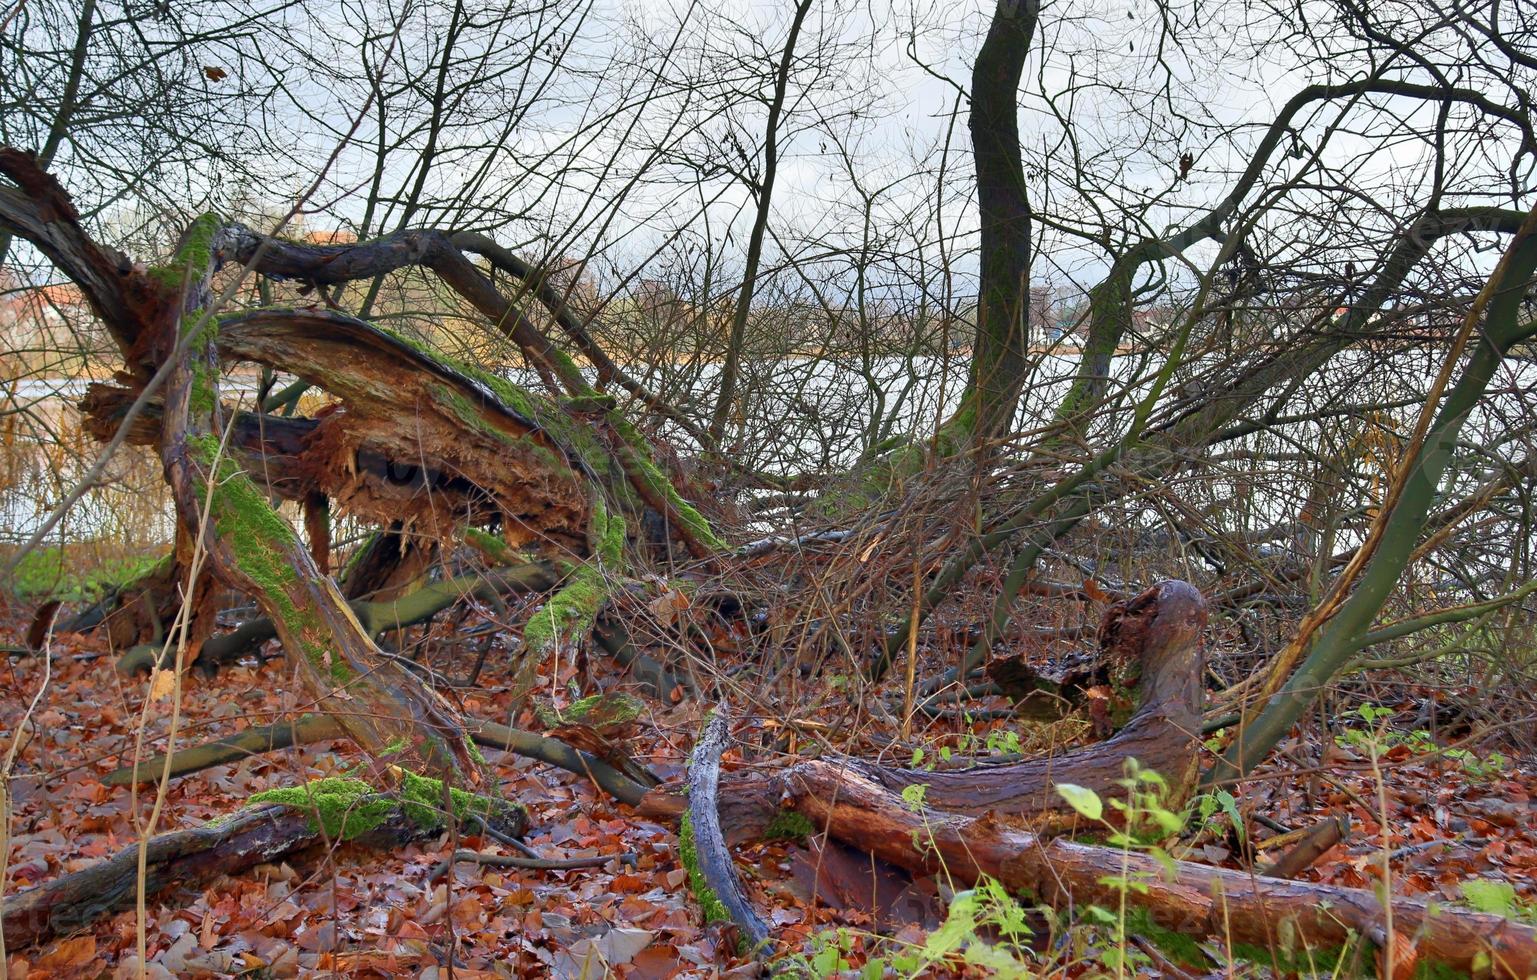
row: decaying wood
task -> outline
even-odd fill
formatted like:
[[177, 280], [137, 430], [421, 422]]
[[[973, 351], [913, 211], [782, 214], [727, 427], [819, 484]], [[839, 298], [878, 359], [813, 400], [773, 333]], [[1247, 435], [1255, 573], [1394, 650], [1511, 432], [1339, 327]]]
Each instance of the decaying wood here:
[[370, 537], [348, 561], [338, 584], [347, 600], [363, 599], [377, 601], [395, 599], [417, 587], [424, 579], [440, 550], [437, 541], [415, 532], [407, 533], [403, 521], [397, 519]]
[[[1118, 908], [1124, 891], [1115, 882], [1129, 879], [1139, 884], [1124, 890], [1125, 900], [1166, 930], [1285, 954], [1306, 963], [1308, 948], [1317, 953], [1336, 950], [1359, 936], [1384, 944], [1388, 910], [1374, 892], [1291, 881], [1176, 861], [1172, 876], [1162, 862], [1150, 856], [1058, 838], [1048, 841], [987, 816], [971, 817], [907, 806], [897, 794], [860, 774], [830, 763], [814, 762], [795, 767], [784, 781], [790, 805], [820, 829], [895, 864], [923, 873], [943, 873], [958, 881], [975, 882], [985, 875], [1056, 906]], [[1537, 972], [1537, 930], [1503, 918], [1405, 898], [1391, 902], [1391, 919], [1396, 941], [1410, 943], [1418, 958], [1468, 973], [1486, 961], [1496, 976], [1524, 978]], [[1401, 945], [1396, 960], [1407, 952]]]
[[717, 796], [721, 758], [729, 733], [729, 708], [722, 702], [710, 717], [692, 752], [688, 777], [689, 815], [686, 832], [690, 834], [695, 866], [689, 870], [701, 877], [710, 896], [699, 896], [702, 901], [718, 901], [753, 949], [757, 949], [769, 938], [769, 927], [755, 911], [743, 891], [722, 831]]
[[[211, 825], [159, 835], [147, 842], [145, 895], [152, 898], [177, 887], [195, 890], [220, 875], [235, 874], [259, 864], [283, 860], [325, 841], [324, 834], [310, 813], [290, 806], [275, 804], [249, 808]], [[110, 859], [44, 883], [18, 895], [6, 897], [3, 908], [3, 929], [7, 943], [13, 948], [35, 944], [85, 927], [100, 917], [135, 905], [138, 874], [138, 846], [130, 846]], [[365, 846], [392, 847], [429, 833], [397, 808], [377, 827], [354, 841]]]
[[[209, 567], [225, 584], [253, 596], [293, 657], [306, 692], [338, 719], [355, 743], [377, 759], [405, 743], [407, 758], [461, 785], [478, 785], [480, 773], [452, 709], [418, 677], [395, 660], [383, 658], [329, 577], [320, 574], [311, 556], [285, 521], [276, 515], [244, 473], [222, 465], [222, 414], [218, 397], [218, 357], [209, 334], [202, 330], [212, 267], [186, 271], [184, 279], [191, 282], [183, 310], [160, 326], [177, 339], [163, 342], [173, 360], [166, 385], [161, 455], [181, 527], [198, 529], [197, 540], [206, 553]], [[209, 251], [217, 255], [218, 229], [204, 228], [213, 246]]]
[[[581, 555], [587, 551], [587, 527], [592, 501], [587, 465], [574, 447], [566, 445], [547, 426], [501, 399], [487, 385], [366, 322], [333, 310], [258, 310], [222, 318], [217, 344], [223, 357], [264, 364], [296, 375], [338, 399], [341, 407], [321, 418], [307, 440], [306, 458], [322, 490], [348, 512], [382, 522], [403, 517], [433, 536], [450, 536], [455, 526], [499, 520], [513, 545], [528, 542]], [[393, 480], [356, 482], [353, 478], [360, 450], [394, 461]], [[465, 513], [452, 513], [427, 490], [427, 472], [461, 487], [459, 495], [473, 507]]]
[[[373, 439], [367, 430], [321, 431], [321, 420], [241, 411], [230, 413], [228, 448], [231, 457], [268, 495], [297, 503], [314, 494], [343, 493], [343, 506], [359, 505], [358, 516], [370, 516], [389, 526], [400, 526], [424, 513], [442, 515], [431, 523], [435, 527], [454, 514], [469, 523], [486, 524], [500, 519], [488, 492], [435, 460], [428, 462], [415, 446], [402, 453], [399, 435], [388, 442]], [[97, 383], [90, 385], [79, 405], [87, 432], [102, 441], [110, 440], [138, 394], [134, 389]], [[132, 424], [126, 442], [135, 445], [158, 446], [164, 403], [153, 397]], [[334, 471], [338, 441], [350, 442], [353, 458], [342, 461], [342, 471]], [[420, 528], [414, 537], [426, 538], [428, 528]]]
[[[739, 841], [761, 833], [781, 807], [799, 813], [821, 831], [899, 866], [968, 883], [987, 876], [1056, 906], [1120, 906], [1123, 874], [1139, 884], [1125, 890], [1126, 900], [1166, 930], [1291, 954], [1306, 963], [1306, 950], [1335, 950], [1356, 936], [1386, 943], [1387, 910], [1372, 892], [1288, 881], [1176, 861], [1172, 876], [1154, 857], [1047, 836], [1071, 829], [1094, 830], [1055, 794], [1058, 781], [1090, 786], [1103, 796], [1118, 796], [1128, 757], [1165, 774], [1172, 789], [1192, 778], [1201, 701], [1199, 639], [1206, 606], [1198, 592], [1183, 582], [1165, 582], [1109, 611], [1101, 642], [1143, 663], [1141, 708], [1126, 729], [1108, 742], [1055, 757], [1008, 766], [940, 772], [895, 769], [853, 760], [806, 761], [774, 776], [729, 774], [719, 792], [726, 837]], [[1537, 970], [1537, 932], [1499, 917], [1404, 900], [1391, 903], [1396, 962], [1414, 956], [1459, 970], [1470, 970], [1486, 956], [1499, 976], [1524, 977]], [[643, 814], [676, 816], [686, 807], [676, 785], [652, 791], [638, 805]], [[923, 785], [921, 806], [902, 798], [903, 787]]]
[[1350, 817], [1342, 815], [1325, 819], [1305, 830], [1275, 862], [1260, 869], [1266, 877], [1292, 879], [1318, 862], [1328, 851], [1348, 838], [1350, 831]]

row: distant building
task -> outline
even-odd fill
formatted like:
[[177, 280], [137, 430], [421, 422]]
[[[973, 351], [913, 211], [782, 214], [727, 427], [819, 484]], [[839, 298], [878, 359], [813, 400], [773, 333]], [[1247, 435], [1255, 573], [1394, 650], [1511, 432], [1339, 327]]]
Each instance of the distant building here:
[[0, 268], [0, 347], [17, 352], [32, 352], [72, 350], [80, 346], [79, 331], [91, 328], [95, 321], [82, 292], [72, 283], [36, 286], [27, 283], [11, 268]]
[[308, 244], [321, 245], [344, 245], [355, 244], [358, 240], [356, 233], [344, 229], [326, 230], [317, 229], [303, 231], [301, 240]]

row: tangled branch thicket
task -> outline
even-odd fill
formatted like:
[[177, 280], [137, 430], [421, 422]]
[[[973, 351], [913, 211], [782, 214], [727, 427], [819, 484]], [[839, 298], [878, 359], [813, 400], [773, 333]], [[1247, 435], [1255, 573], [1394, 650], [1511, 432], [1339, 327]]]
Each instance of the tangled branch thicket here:
[[[8, 351], [0, 411], [7, 582], [22, 606], [52, 593], [17, 656], [43, 651], [50, 629], [97, 633], [128, 677], [285, 657], [302, 719], [158, 759], [164, 778], [282, 744], [345, 736], [366, 756], [379, 792], [331, 785], [327, 799], [367, 800], [398, 840], [439, 824], [412, 817], [428, 777], [457, 826], [498, 794], [479, 743], [581, 773], [645, 816], [721, 815], [682, 824], [703, 908], [762, 936], [724, 846], [789, 825], [825, 831], [912, 870], [995, 877], [1056, 903], [1094, 900], [1105, 854], [1051, 843], [1055, 883], [1024, 854], [1078, 819], [1056, 790], [1061, 764], [1096, 794], [1124, 797], [1128, 760], [1161, 770], [1171, 807], [1254, 776], [1288, 735], [1359, 701], [1415, 703], [1427, 727], [1531, 749], [1533, 399], [1533, 24], [1522, 6], [1328, 2], [1294, 7], [1162, 2], [1118, 12], [1006, 3], [967, 18], [802, 3], [775, 16], [535, 4], [473, 14], [458, 3], [156, 4], [21, 4], [0, 27], [0, 241]], [[1179, 890], [1221, 888], [1238, 907], [1272, 908], [1242, 941], [1271, 944], [1282, 918], [1310, 942], [1337, 947], [1355, 934], [1409, 958], [1522, 975], [1537, 959], [1531, 930], [1499, 920], [1186, 866], [1136, 900], [1168, 928], [1209, 935], [1224, 920], [1215, 907], [1180, 908]], [[710, 724], [690, 805], [645, 763], [627, 685], [656, 705], [728, 703], [764, 725], [739, 733], [746, 766], [719, 772], [728, 726]], [[1002, 718], [1036, 723], [1010, 766], [904, 770], [931, 736]], [[164, 867], [247, 868], [250, 820], [226, 834], [157, 839]], [[5, 907], [29, 942], [89, 917], [69, 884]], [[491, 724], [455, 704], [489, 664], [506, 669], [511, 717], [547, 734]], [[565, 709], [535, 698], [566, 680], [591, 697]], [[143, 780], [135, 758], [111, 782]]]

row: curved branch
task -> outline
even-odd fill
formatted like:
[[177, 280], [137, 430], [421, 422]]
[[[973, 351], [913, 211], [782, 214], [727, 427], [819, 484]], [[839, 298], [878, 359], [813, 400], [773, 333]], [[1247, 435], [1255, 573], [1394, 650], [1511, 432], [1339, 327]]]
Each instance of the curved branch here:
[[769, 939], [769, 927], [756, 912], [742, 891], [731, 854], [726, 845], [721, 825], [717, 798], [721, 758], [729, 733], [729, 708], [723, 701], [711, 715], [691, 754], [688, 782], [689, 811], [683, 830], [685, 852], [691, 848], [694, 866], [689, 868], [691, 883], [708, 919], [721, 908], [740, 929], [751, 947], [756, 950]]

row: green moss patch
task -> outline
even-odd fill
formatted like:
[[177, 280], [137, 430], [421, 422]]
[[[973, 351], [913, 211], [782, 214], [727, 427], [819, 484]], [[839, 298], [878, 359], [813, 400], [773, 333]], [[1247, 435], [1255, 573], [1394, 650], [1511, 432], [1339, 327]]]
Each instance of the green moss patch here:
[[28, 599], [55, 598], [65, 601], [87, 601], [98, 597], [111, 589], [129, 584], [161, 568], [171, 561], [169, 556], [134, 556], [106, 560], [88, 567], [80, 567], [85, 561], [71, 556], [67, 547], [51, 546], [37, 548], [23, 556], [7, 586], [15, 597]]
[[640, 699], [624, 694], [597, 694], [580, 699], [560, 710], [549, 705], [536, 703], [534, 707], [535, 713], [541, 724], [548, 728], [554, 728], [566, 725], [582, 725], [595, 729], [615, 729], [631, 724], [644, 712], [645, 705]]
[[164, 288], [179, 291], [187, 281], [188, 275], [199, 276], [210, 267], [213, 257], [213, 238], [223, 224], [222, 218], [216, 213], [209, 212], [201, 215], [189, 226], [176, 253], [168, 264], [149, 268], [146, 274]]
[[[447, 825], [447, 815], [443, 808], [443, 783], [439, 780], [402, 770], [400, 787], [394, 792], [382, 792], [360, 779], [345, 777], [322, 779], [300, 786], [275, 789], [256, 794], [251, 799], [252, 804], [279, 804], [309, 811], [314, 825], [332, 839], [350, 840], [373, 831], [399, 813], [423, 831], [433, 832]], [[461, 823], [473, 816], [495, 818], [500, 812], [517, 805], [450, 788], [453, 818]]]
[[710, 524], [694, 506], [683, 499], [675, 487], [652, 458], [651, 449], [639, 432], [630, 422], [616, 411], [608, 415], [610, 423], [628, 447], [628, 464], [652, 494], [666, 500], [676, 520], [683, 525], [690, 537], [713, 550], [726, 550], [728, 546], [714, 531]]
[[592, 513], [589, 524], [590, 546], [594, 557], [574, 570], [563, 584], [529, 620], [524, 629], [524, 643], [537, 653], [552, 649], [561, 642], [587, 636], [609, 594], [605, 568], [622, 568], [627, 526], [622, 516], [609, 512], [600, 494], [595, 491]]
[[809, 818], [795, 811], [782, 810], [777, 813], [764, 830], [762, 836], [762, 840], [799, 840], [809, 837], [815, 832], [815, 828]]

